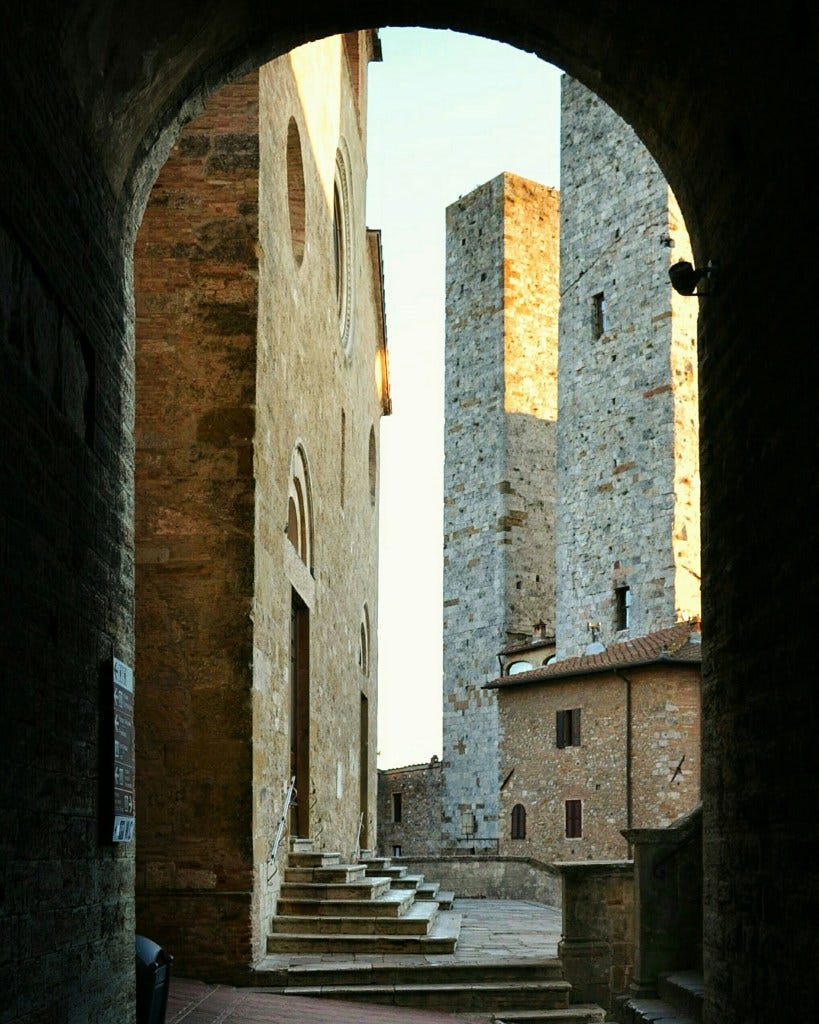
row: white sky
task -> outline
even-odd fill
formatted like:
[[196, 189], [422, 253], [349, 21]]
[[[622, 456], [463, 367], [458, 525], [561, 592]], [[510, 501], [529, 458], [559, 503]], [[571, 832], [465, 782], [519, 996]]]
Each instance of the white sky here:
[[384, 63], [369, 65], [367, 225], [382, 229], [388, 345], [394, 415], [382, 420], [379, 630], [379, 767], [386, 768], [422, 762], [441, 752], [441, 691], [444, 270], [445, 266], [445, 207], [505, 170], [551, 185], [559, 185], [559, 71], [533, 56], [494, 42], [454, 33], [414, 29], [381, 29]]

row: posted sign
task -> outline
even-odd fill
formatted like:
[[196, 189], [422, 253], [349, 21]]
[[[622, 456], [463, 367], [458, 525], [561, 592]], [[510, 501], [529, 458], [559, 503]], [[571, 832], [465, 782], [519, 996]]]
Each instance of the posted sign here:
[[113, 662], [113, 791], [114, 797], [112, 838], [114, 842], [130, 842], [133, 838], [135, 817], [134, 786], [135, 780], [134, 729], [133, 719], [134, 705], [134, 669], [114, 657]]

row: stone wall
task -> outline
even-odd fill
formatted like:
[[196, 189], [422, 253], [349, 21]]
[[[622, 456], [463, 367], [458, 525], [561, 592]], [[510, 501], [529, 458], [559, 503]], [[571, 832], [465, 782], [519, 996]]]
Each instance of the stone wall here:
[[414, 856], [397, 859], [396, 863], [410, 868], [413, 873], [423, 874], [427, 880], [440, 883], [442, 889], [454, 892], [456, 897], [498, 899], [529, 900], [557, 907], [561, 907], [562, 895], [560, 874], [554, 866], [534, 858], [510, 856], [484, 855], [479, 851], [473, 854], [433, 857]]
[[[332, 3], [283, 24], [280, 8], [220, 0], [191, 12], [185, 5], [102, 0], [91, 5], [42, 2], [9, 7], [0, 36], [0, 427], [0, 605], [4, 627], [0, 647], [0, 801], [3, 886], [0, 1011], [10, 1021], [133, 1021], [133, 877], [130, 853], [99, 841], [99, 675], [111, 654], [133, 659], [132, 312], [130, 293], [131, 228], [141, 215], [140, 194], [203, 96], [272, 55], [355, 19], [355, 11]], [[662, 166], [685, 211], [698, 263], [713, 259], [721, 266], [707, 300], [698, 301], [703, 498], [704, 736], [705, 1020], [728, 1023], [777, 1020], [785, 1003], [794, 1020], [814, 1016], [815, 931], [817, 880], [815, 643], [805, 613], [817, 605], [817, 475], [804, 470], [815, 460], [815, 389], [806, 368], [815, 354], [815, 327], [805, 305], [814, 288], [812, 261], [777, 257], [803, 248], [814, 215], [808, 192], [816, 173], [804, 130], [816, 108], [816, 19], [807, 5], [709, 9], [707, 20], [655, 2], [586, 5], [565, 1], [515, 8], [499, 0], [478, 6], [457, 0], [414, 7], [413, 22], [490, 33], [556, 61], [596, 90], [635, 126]], [[59, 396], [78, 348], [93, 367], [93, 442], [80, 443]], [[401, 5], [384, 2], [372, 19], [387, 25], [409, 16]], [[65, 341], [67, 363], [54, 359]]]
[[497, 673], [497, 652], [511, 640], [527, 637], [538, 619], [553, 626], [553, 484], [557, 294], [557, 236], [558, 198], [555, 191], [509, 174], [500, 175], [447, 209], [447, 245], [444, 532], [444, 685], [443, 689], [444, 841], [456, 847], [464, 843], [473, 814], [478, 845], [493, 845], [497, 839], [497, 712], [494, 695], [479, 688]]
[[626, 991], [633, 973], [635, 960], [635, 896], [634, 867], [632, 861], [556, 863], [562, 877], [563, 901], [563, 934], [557, 950], [564, 969], [564, 976], [572, 985], [571, 1000], [576, 1003], [594, 1003], [612, 1011], [616, 996]]
[[[377, 850], [381, 856], [392, 856], [395, 848], [400, 847], [399, 857], [438, 855], [441, 845], [442, 783], [441, 763], [436, 756], [427, 764], [378, 771], [378, 811]], [[400, 801], [400, 820], [396, 820], [396, 793]]]
[[[261, 169], [259, 355], [257, 368], [256, 529], [253, 678], [254, 784], [254, 859], [263, 933], [275, 906], [281, 874], [269, 885], [267, 859], [290, 766], [282, 732], [290, 707], [283, 683], [290, 673], [289, 620], [292, 590], [310, 607], [309, 794], [309, 831], [317, 846], [352, 856], [363, 811], [362, 847], [373, 844], [376, 824], [376, 741], [378, 634], [378, 490], [382, 401], [373, 369], [383, 358], [380, 263], [376, 236], [365, 227], [366, 140], [362, 106], [367, 90], [356, 93], [347, 54], [358, 52], [363, 76], [375, 50], [372, 32], [361, 32], [348, 45], [338, 35], [301, 48], [261, 71], [261, 121], [270, 128], [261, 136]], [[300, 561], [286, 532], [289, 484], [296, 446], [307, 461], [313, 528], [311, 565]], [[297, 124], [303, 162], [306, 201], [304, 256], [299, 266], [293, 246], [290, 198], [283, 185], [290, 118]], [[333, 197], [338, 176], [348, 219], [346, 317], [339, 317], [333, 261]], [[367, 737], [361, 735], [362, 711], [368, 722]], [[362, 763], [368, 792], [362, 794]]]
[[[547, 862], [619, 859], [630, 853], [620, 830], [633, 825], [663, 827], [694, 807], [700, 801], [700, 672], [698, 666], [658, 666], [624, 668], [623, 674], [605, 673], [519, 686], [499, 691], [501, 770], [506, 781], [501, 791], [502, 824], [500, 853], [533, 857]], [[556, 712], [567, 709], [581, 710], [581, 745], [556, 747]], [[566, 838], [566, 800], [582, 801], [582, 838]], [[526, 811], [526, 834], [524, 839], [511, 839], [511, 809], [520, 803]]]
[[[364, 222], [364, 137], [340, 36], [295, 51], [217, 94], [183, 136], [155, 185], [136, 250], [137, 340], [137, 523], [138, 927], [175, 953], [178, 970], [197, 976], [239, 978], [261, 954], [282, 878], [268, 861], [291, 770], [291, 731], [301, 727], [308, 754], [296, 783], [307, 829], [319, 847], [353, 853], [360, 813], [364, 812], [364, 845], [375, 820], [378, 422], [382, 408], [372, 371], [380, 345], [380, 277]], [[291, 613], [295, 591], [309, 615], [309, 708], [295, 725], [291, 681]], [[333, 267], [333, 197], [342, 150], [346, 212], [347, 336], [342, 337]], [[303, 550], [285, 528], [298, 474], [309, 543]], [[362, 32], [362, 54], [370, 59], [370, 35]]]
[[251, 594], [254, 518], [253, 447], [256, 361], [258, 196], [258, 77], [257, 73], [215, 95], [206, 112], [187, 129], [156, 182], [135, 249], [136, 336], [136, 549], [137, 907], [137, 929], [171, 949], [182, 972], [203, 973], [232, 960], [245, 965], [252, 959], [251, 913], [252, 863], [250, 858], [252, 734], [248, 689], [252, 651]]
[[[666, 271], [673, 261], [690, 258], [689, 242], [679, 209], [661, 172], [633, 131], [592, 92], [565, 76], [562, 103], [560, 282], [561, 286], [559, 369], [557, 556], [557, 657], [581, 655], [594, 636], [603, 643], [642, 635], [699, 614], [699, 481], [696, 345], [696, 301], [673, 294]], [[630, 587], [630, 627], [618, 629], [615, 588]], [[605, 324], [597, 307], [599, 295], [605, 301]]]

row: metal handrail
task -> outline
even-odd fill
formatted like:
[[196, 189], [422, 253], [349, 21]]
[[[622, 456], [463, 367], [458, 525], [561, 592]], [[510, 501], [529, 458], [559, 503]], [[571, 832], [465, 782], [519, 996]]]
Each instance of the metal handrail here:
[[361, 812], [358, 825], [354, 851], [353, 863], [358, 863], [360, 859], [361, 848], [360, 845], [361, 834], [363, 826], [364, 816], [364, 812]]
[[272, 871], [268, 873], [268, 883], [275, 876], [278, 870], [277, 859], [277, 853], [287, 825], [287, 816], [292, 802], [296, 794], [296, 775], [291, 777], [289, 786], [285, 795], [283, 809], [278, 824], [276, 835], [274, 839], [268, 861], [273, 863], [273, 867]]

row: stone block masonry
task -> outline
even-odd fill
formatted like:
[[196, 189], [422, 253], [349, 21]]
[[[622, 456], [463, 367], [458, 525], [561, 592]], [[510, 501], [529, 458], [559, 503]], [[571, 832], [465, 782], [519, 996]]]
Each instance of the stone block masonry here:
[[[245, 979], [264, 946], [282, 878], [268, 860], [292, 771], [297, 775], [298, 820], [287, 821], [292, 831], [350, 855], [363, 817], [362, 846], [374, 831], [377, 680], [377, 534], [378, 424], [385, 407], [371, 368], [383, 355], [380, 258], [377, 235], [363, 228], [365, 161], [362, 123], [345, 62], [351, 49], [369, 61], [373, 34], [363, 31], [347, 44], [338, 36], [299, 49], [220, 91], [182, 134], [154, 189], [136, 246], [137, 345], [136, 349], [137, 927], [169, 949], [189, 976]], [[348, 282], [349, 334], [342, 337], [333, 254], [333, 183], [343, 162], [346, 240], [338, 274]]]
[[556, 416], [558, 195], [556, 190], [504, 173], [447, 208], [446, 366], [444, 555], [443, 844], [493, 847], [498, 837], [498, 728], [495, 696], [479, 688], [497, 674], [496, 652], [508, 643], [529, 636], [534, 623], [543, 619], [549, 632], [554, 626], [554, 423]]
[[441, 800], [442, 772], [440, 759], [433, 757], [430, 763], [378, 771], [378, 853], [383, 856], [420, 856], [437, 854], [440, 846], [442, 804]]
[[557, 657], [581, 655], [593, 637], [605, 644], [646, 634], [700, 614], [700, 557], [696, 302], [673, 293], [666, 273], [672, 261], [691, 258], [687, 234], [676, 202], [659, 168], [631, 129], [602, 100], [570, 78], [564, 76], [562, 102], [561, 201], [561, 288], [557, 470], [559, 501], [557, 511]]

